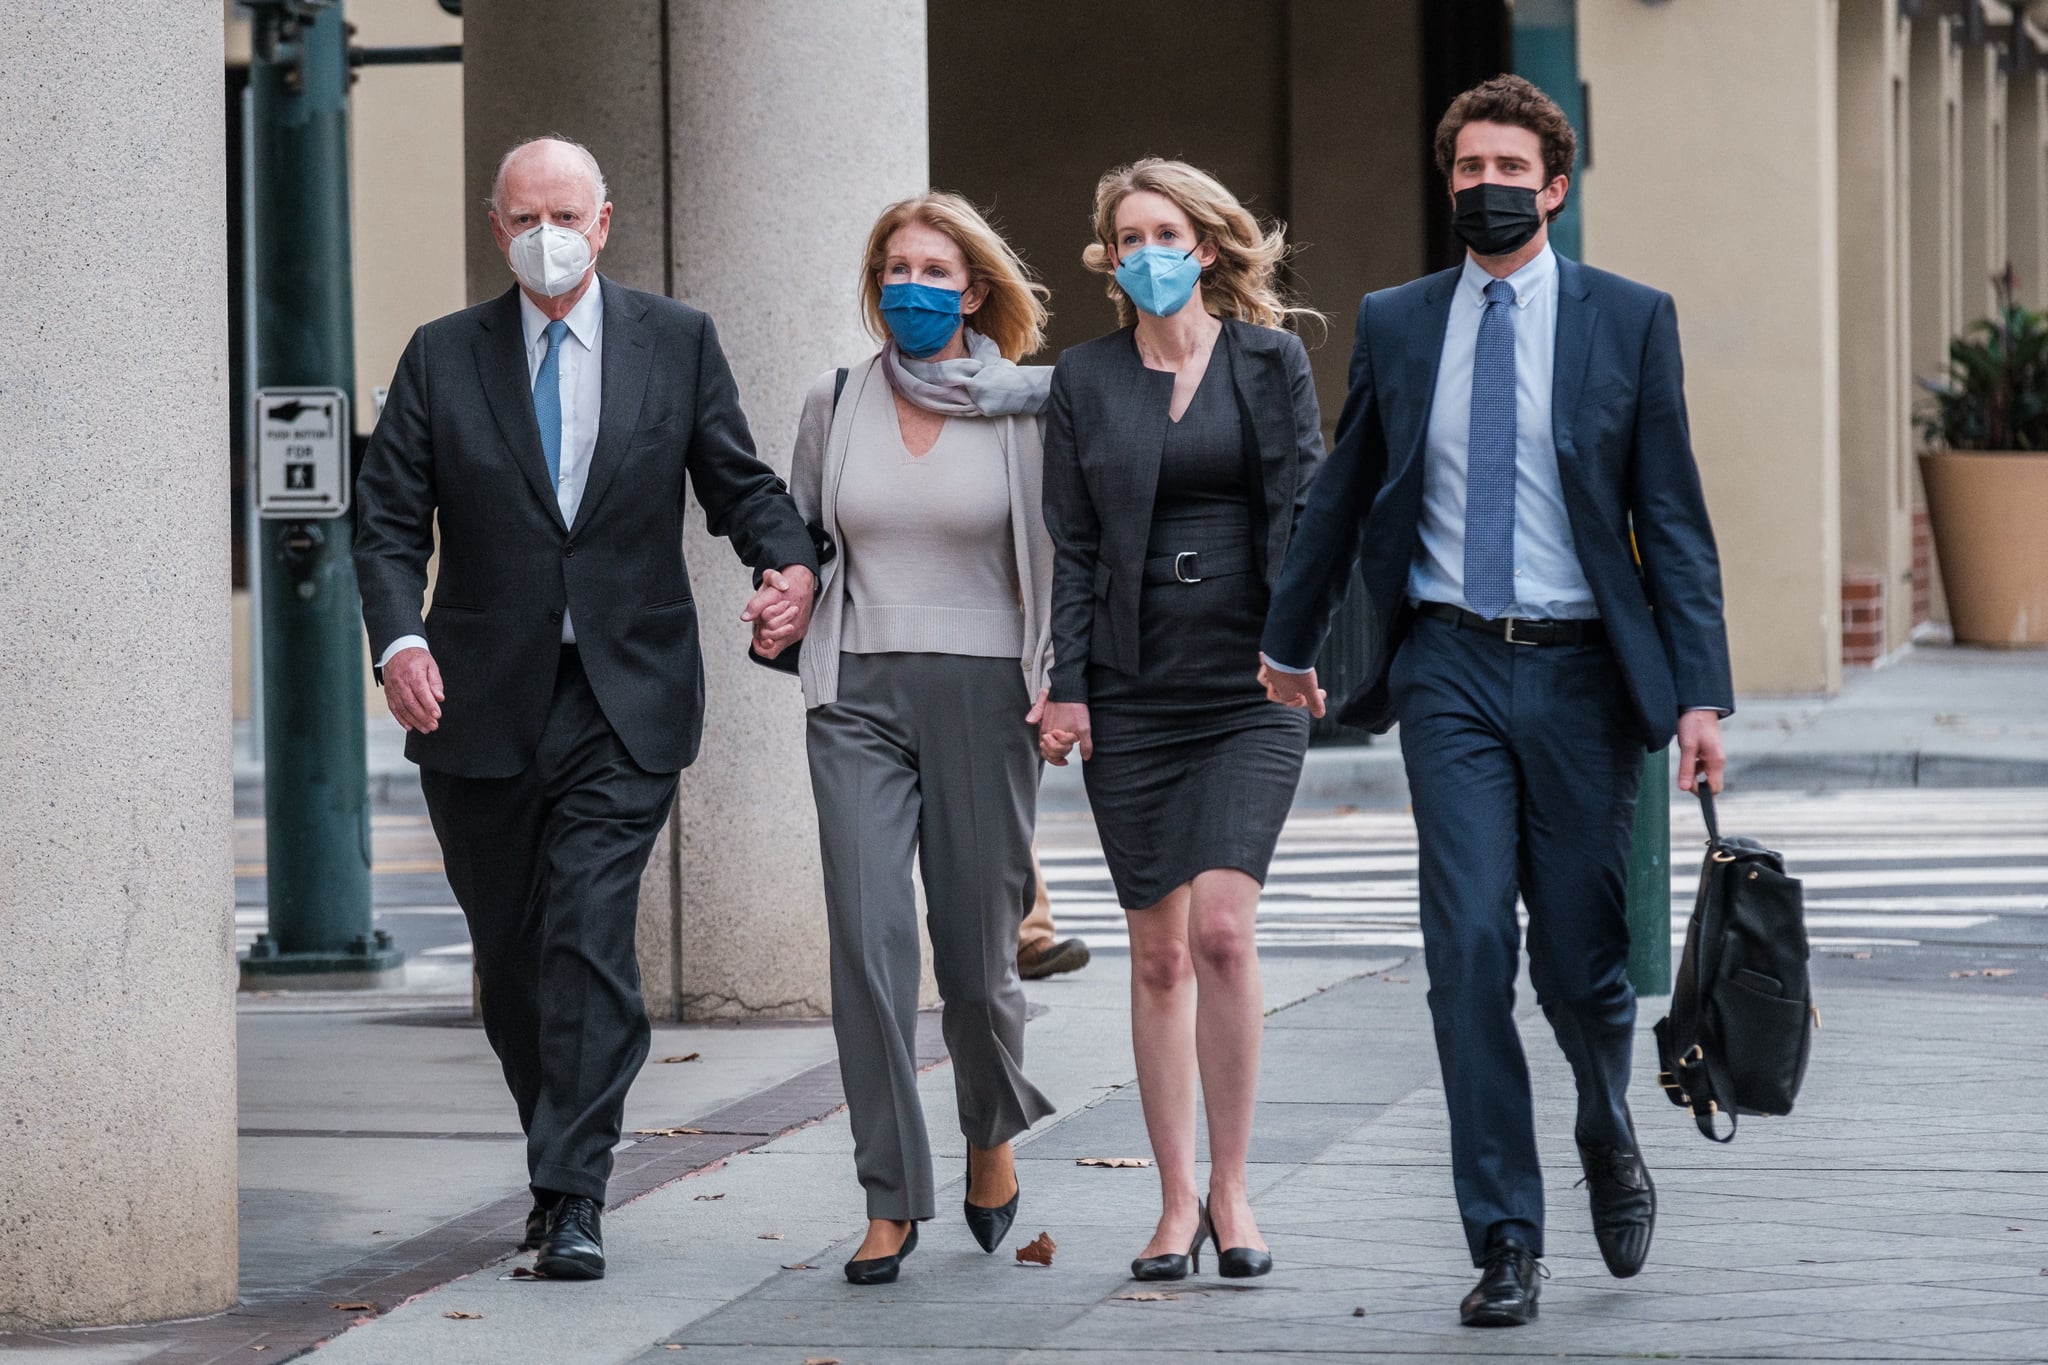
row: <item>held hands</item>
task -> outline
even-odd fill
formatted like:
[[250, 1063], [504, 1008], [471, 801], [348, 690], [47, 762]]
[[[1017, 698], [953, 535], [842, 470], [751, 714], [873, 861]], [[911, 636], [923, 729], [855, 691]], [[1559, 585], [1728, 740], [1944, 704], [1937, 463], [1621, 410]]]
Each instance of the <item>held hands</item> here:
[[442, 678], [429, 650], [415, 646], [398, 652], [383, 668], [385, 694], [391, 714], [406, 730], [426, 734], [437, 730], [445, 694]]
[[816, 579], [809, 569], [800, 565], [768, 570], [764, 575], [762, 584], [741, 613], [741, 621], [753, 624], [753, 651], [765, 659], [772, 659], [804, 637], [809, 626], [815, 601]]
[[1085, 762], [1093, 758], [1093, 749], [1089, 710], [1086, 703], [1058, 702], [1048, 701], [1046, 693], [1042, 693], [1039, 701], [1026, 720], [1035, 718], [1040, 727], [1040, 751], [1043, 759], [1054, 766], [1066, 766], [1069, 753], [1078, 748], [1080, 758]]
[[1726, 759], [1718, 713], [1713, 710], [1691, 710], [1680, 715], [1677, 730], [1680, 747], [1678, 785], [1683, 791], [1692, 792], [1702, 771], [1710, 791], [1718, 795], [1722, 790]]
[[1318, 686], [1315, 670], [1300, 674], [1278, 671], [1262, 661], [1258, 671], [1258, 680], [1265, 688], [1269, 700], [1294, 709], [1306, 709], [1312, 717], [1319, 719], [1325, 715], [1327, 692]]

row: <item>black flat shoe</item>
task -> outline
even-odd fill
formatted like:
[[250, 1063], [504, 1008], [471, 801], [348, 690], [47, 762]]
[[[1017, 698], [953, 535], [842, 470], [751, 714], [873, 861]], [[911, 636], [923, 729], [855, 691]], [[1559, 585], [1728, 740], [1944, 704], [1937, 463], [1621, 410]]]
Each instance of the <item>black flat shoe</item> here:
[[536, 1249], [545, 1237], [548, 1218], [554, 1201], [545, 1201], [537, 1195], [533, 1205], [526, 1217], [523, 1238], [517, 1249], [523, 1251]]
[[1170, 1253], [1149, 1257], [1135, 1258], [1131, 1264], [1131, 1277], [1136, 1280], [1147, 1281], [1182, 1280], [1192, 1273], [1199, 1273], [1199, 1254], [1204, 1240], [1213, 1240], [1213, 1231], [1206, 1203], [1199, 1203], [1198, 1225], [1187, 1254]]
[[1646, 1260], [1654, 1230], [1656, 1201], [1654, 1185], [1638, 1148], [1619, 1148], [1579, 1137], [1577, 1144], [1591, 1205], [1593, 1225], [1599, 1249], [1612, 1276], [1625, 1279], [1639, 1273]]
[[969, 1199], [963, 1199], [965, 1221], [976, 1241], [985, 1252], [992, 1253], [997, 1249], [1013, 1225], [1021, 1200], [1021, 1182], [1017, 1191], [1005, 1204], [995, 1207], [978, 1206]]
[[897, 1253], [877, 1258], [849, 1260], [843, 1268], [849, 1283], [865, 1286], [894, 1283], [898, 1278], [902, 1261], [915, 1250], [918, 1240], [918, 1224], [913, 1220], [905, 1240]]
[[605, 1266], [600, 1230], [601, 1208], [597, 1201], [586, 1197], [567, 1195], [559, 1200], [549, 1214], [546, 1232], [539, 1245], [534, 1268], [536, 1273], [546, 1278], [569, 1280], [595, 1280], [604, 1278]]
[[1488, 1248], [1483, 1260], [1483, 1273], [1478, 1283], [1461, 1303], [1460, 1314], [1463, 1325], [1474, 1327], [1499, 1327], [1524, 1325], [1534, 1320], [1538, 1315], [1539, 1269], [1535, 1256], [1520, 1241], [1506, 1239]]

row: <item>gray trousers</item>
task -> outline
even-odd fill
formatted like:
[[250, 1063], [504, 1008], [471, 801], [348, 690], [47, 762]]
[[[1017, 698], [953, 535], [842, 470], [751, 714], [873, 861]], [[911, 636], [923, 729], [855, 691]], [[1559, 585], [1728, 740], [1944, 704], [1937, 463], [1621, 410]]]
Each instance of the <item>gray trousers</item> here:
[[1021, 1072], [1026, 1004], [1014, 965], [1019, 927], [1036, 894], [1031, 849], [1040, 766], [1023, 679], [1015, 660], [932, 654], [845, 655], [836, 702], [808, 712], [808, 752], [819, 822], [831, 951], [834, 1029], [856, 1147], [856, 1163], [871, 1218], [928, 1220], [935, 1210], [931, 1148], [918, 1095], [915, 1045], [920, 969], [913, 857], [922, 869], [937, 985], [944, 1003], [943, 1032], [952, 1061], [961, 1132], [977, 1148], [999, 1147], [1054, 1109]]

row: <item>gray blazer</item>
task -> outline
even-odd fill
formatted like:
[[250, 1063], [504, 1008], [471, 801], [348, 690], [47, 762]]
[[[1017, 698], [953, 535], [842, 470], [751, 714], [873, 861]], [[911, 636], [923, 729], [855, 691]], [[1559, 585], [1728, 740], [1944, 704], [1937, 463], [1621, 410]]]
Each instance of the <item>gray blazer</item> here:
[[[1092, 662], [1133, 676], [1139, 672], [1139, 606], [1154, 503], [1169, 416], [1136, 349], [1133, 327], [1067, 349], [1054, 369], [1045, 446], [1045, 519], [1054, 544], [1051, 700], [1087, 702], [1087, 666]], [[1254, 486], [1263, 492], [1251, 505], [1256, 563], [1269, 590], [1280, 577], [1295, 523], [1324, 452], [1320, 414], [1308, 357], [1299, 338], [1289, 332], [1226, 319], [1217, 346], [1227, 348]]]

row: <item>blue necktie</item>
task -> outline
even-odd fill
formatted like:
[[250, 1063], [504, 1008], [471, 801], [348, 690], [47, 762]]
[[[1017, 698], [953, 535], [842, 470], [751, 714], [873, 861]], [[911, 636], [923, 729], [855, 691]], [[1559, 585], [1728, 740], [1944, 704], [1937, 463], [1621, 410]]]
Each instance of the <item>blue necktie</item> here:
[[562, 409], [560, 390], [560, 350], [569, 333], [565, 321], [557, 320], [548, 323], [544, 333], [548, 346], [534, 383], [533, 401], [544, 455], [551, 485], [559, 487], [561, 475]]
[[1505, 281], [1493, 280], [1484, 287], [1485, 305], [1475, 347], [1470, 413], [1464, 543], [1464, 594], [1469, 608], [1489, 620], [1498, 618], [1514, 600], [1513, 575], [1517, 425], [1514, 318], [1516, 291]]

